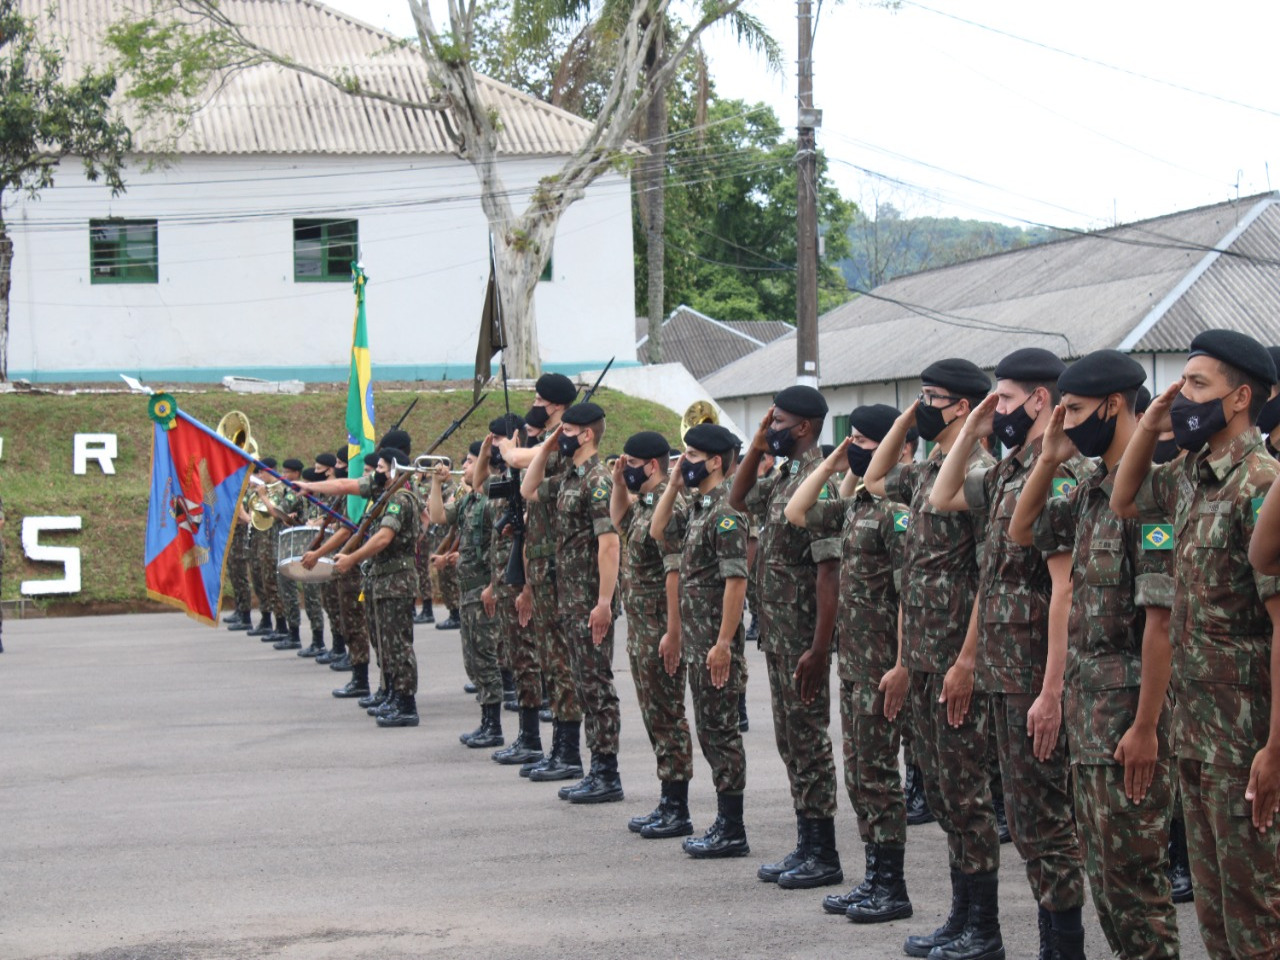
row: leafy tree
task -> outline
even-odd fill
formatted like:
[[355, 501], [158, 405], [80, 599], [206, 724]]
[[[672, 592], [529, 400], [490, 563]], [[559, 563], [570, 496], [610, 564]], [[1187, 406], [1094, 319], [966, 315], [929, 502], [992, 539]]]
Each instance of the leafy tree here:
[[53, 184], [60, 161], [69, 156], [79, 157], [88, 180], [103, 178], [115, 195], [125, 190], [121, 172], [132, 143], [130, 131], [122, 121], [112, 117], [110, 101], [117, 84], [113, 73], [89, 69], [73, 80], [63, 79], [64, 58], [60, 50], [38, 34], [38, 20], [21, 15], [16, 0], [0, 0], [0, 382], [8, 378], [9, 299], [14, 246], [4, 223], [5, 194], [25, 193], [32, 198]]

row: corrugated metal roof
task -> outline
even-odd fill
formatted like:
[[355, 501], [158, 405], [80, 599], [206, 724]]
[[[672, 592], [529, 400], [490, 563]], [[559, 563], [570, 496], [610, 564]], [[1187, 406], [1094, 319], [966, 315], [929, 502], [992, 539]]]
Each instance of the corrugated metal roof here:
[[[321, 80], [271, 63], [233, 72], [199, 111], [177, 145], [178, 153], [233, 154], [431, 155], [457, 153], [439, 114], [348, 95]], [[331, 74], [340, 70], [357, 77], [365, 88], [416, 103], [431, 99], [426, 66], [413, 50], [401, 47], [395, 37], [312, 0], [221, 0], [220, 8], [253, 42], [305, 65]], [[588, 122], [490, 79], [477, 76], [480, 98], [500, 117], [499, 153], [505, 155], [552, 155], [572, 153], [592, 128]], [[19, 0], [24, 15], [37, 18], [47, 36], [65, 38], [68, 65], [75, 73], [90, 64], [100, 65], [110, 59], [102, 40], [108, 26], [128, 15], [150, 15], [150, 0], [39, 0]], [[164, 129], [142, 125], [121, 102], [139, 144], [155, 143]], [[51, 5], [54, 19], [44, 19]]]
[[[1212, 325], [1240, 329], [1267, 343], [1280, 341], [1280, 215], [1273, 194], [1197, 209], [897, 278], [824, 315], [819, 321], [820, 382], [831, 387], [915, 378], [927, 363], [950, 356], [965, 357], [989, 370], [1015, 346], [1042, 346], [1070, 359], [1100, 348], [1117, 346], [1259, 202], [1268, 207], [1230, 248], [1274, 260], [1274, 264], [1223, 256], [1158, 320], [1135, 350], [1184, 351], [1195, 333]], [[794, 382], [794, 343], [790, 340], [775, 342], [713, 373], [704, 383], [716, 398], [771, 394]]]
[[[664, 319], [662, 329], [662, 362], [680, 362], [696, 378], [701, 380], [713, 372], [792, 331], [791, 325], [780, 321], [718, 321], [682, 304]], [[644, 363], [648, 363], [648, 318], [637, 318], [637, 358]]]

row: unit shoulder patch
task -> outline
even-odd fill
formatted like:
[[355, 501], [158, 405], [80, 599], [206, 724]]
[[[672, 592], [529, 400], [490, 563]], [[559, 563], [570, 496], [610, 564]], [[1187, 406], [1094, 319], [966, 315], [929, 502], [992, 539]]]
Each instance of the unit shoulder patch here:
[[1172, 550], [1174, 545], [1173, 524], [1142, 524], [1141, 529], [1141, 542], [1143, 551]]
[[739, 524], [736, 518], [729, 516], [723, 516], [718, 523], [717, 527], [721, 532], [726, 533], [738, 528]]

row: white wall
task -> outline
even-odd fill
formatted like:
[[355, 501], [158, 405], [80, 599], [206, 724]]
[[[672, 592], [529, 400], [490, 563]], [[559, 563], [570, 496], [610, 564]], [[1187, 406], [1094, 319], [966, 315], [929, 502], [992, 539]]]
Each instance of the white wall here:
[[[5, 214], [15, 241], [9, 367], [12, 376], [97, 378], [123, 372], [162, 378], [218, 379], [226, 373], [346, 379], [354, 301], [349, 283], [295, 283], [293, 276], [292, 219], [356, 217], [364, 265], [370, 277], [367, 304], [375, 376], [411, 379], [470, 378], [488, 267], [488, 228], [477, 198], [477, 182], [468, 164], [446, 158], [354, 157], [201, 157], [154, 173], [132, 165], [126, 172], [127, 192], [114, 200], [106, 187], [86, 182], [75, 164], [63, 165], [56, 185], [35, 201], [17, 200]], [[549, 369], [574, 370], [617, 356], [620, 363], [634, 361], [633, 259], [629, 181], [609, 173], [562, 218], [553, 253], [553, 279], [540, 285], [536, 298], [542, 356]], [[88, 220], [108, 216], [158, 219], [159, 284], [90, 284]], [[559, 164], [552, 158], [506, 160], [507, 188], [524, 192]]]

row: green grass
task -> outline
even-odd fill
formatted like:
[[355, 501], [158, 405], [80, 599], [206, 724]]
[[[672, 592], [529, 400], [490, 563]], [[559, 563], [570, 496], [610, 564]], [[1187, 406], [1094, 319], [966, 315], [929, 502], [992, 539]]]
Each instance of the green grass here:
[[[21, 580], [60, 576], [58, 565], [30, 563], [23, 555], [20, 540], [23, 516], [81, 515], [82, 530], [42, 535], [40, 543], [80, 547], [82, 559], [82, 590], [76, 595], [27, 601], [54, 612], [96, 612], [146, 606], [143, 572], [144, 530], [148, 495], [152, 425], [144, 396], [117, 393], [90, 395], [9, 394], [0, 396], [0, 434], [4, 439], [0, 468], [0, 492], [5, 506], [3, 600], [18, 600]], [[281, 460], [294, 455], [310, 466], [315, 455], [344, 443], [345, 391], [309, 393], [301, 396], [240, 395], [220, 391], [175, 395], [180, 408], [213, 428], [227, 411], [238, 408], [248, 416], [261, 453]], [[390, 391], [376, 394], [376, 409], [384, 424], [399, 416], [415, 396], [421, 398], [406, 422], [416, 452], [423, 452], [470, 403], [470, 389], [434, 392]], [[639, 430], [659, 430], [675, 440], [680, 417], [666, 408], [604, 388], [595, 397], [608, 413], [604, 452], [619, 451], [626, 437]], [[104, 476], [92, 460], [84, 477], [72, 474], [73, 437], [77, 433], [116, 433], [119, 451], [115, 476]], [[505, 411], [500, 387], [440, 450], [460, 463], [470, 442], [483, 434], [489, 421]], [[534, 400], [531, 391], [512, 392], [512, 409], [523, 414]]]

